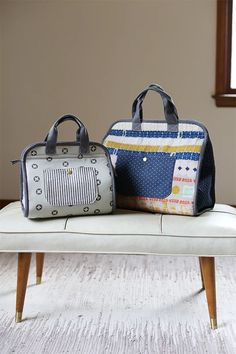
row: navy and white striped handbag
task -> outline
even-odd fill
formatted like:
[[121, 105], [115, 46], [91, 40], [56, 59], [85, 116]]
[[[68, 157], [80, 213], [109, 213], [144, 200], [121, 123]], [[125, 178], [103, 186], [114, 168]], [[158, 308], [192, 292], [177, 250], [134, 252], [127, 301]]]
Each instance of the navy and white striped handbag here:
[[[111, 213], [115, 205], [115, 194], [113, 170], [109, 154], [104, 146], [98, 143], [90, 142], [87, 131], [83, 123], [76, 117], [72, 115], [65, 115], [57, 120], [51, 128], [44, 142], [35, 143], [26, 147], [22, 153], [21, 158], [21, 198], [22, 208], [25, 216], [29, 218], [40, 218], [59, 217], [73, 215], [93, 215]], [[58, 132], [57, 127], [62, 123], [69, 120], [74, 121], [79, 127], [76, 134], [76, 142], [57, 142], [57, 138]]]

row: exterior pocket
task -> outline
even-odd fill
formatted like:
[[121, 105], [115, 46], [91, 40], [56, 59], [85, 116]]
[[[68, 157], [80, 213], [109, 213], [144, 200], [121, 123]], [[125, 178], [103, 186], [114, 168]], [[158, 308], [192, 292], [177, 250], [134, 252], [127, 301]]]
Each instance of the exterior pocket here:
[[141, 153], [136, 155], [132, 154], [119, 154], [116, 163], [116, 180], [117, 192], [121, 195], [148, 198], [158, 198], [163, 199], [170, 195], [172, 190], [172, 182], [176, 158], [173, 156], [158, 155]]
[[81, 205], [94, 203], [98, 195], [98, 188], [96, 176], [96, 169], [91, 167], [81, 167], [77, 168], [57, 169], [45, 169], [43, 172], [44, 179], [44, 183], [45, 197], [49, 204], [55, 206]]

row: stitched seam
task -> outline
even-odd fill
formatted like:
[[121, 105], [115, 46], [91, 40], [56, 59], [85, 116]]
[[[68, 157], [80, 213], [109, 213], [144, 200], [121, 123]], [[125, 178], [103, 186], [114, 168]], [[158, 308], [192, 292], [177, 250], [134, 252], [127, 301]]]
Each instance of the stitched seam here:
[[163, 234], [163, 219], [162, 221], [163, 217], [163, 214], [161, 214], [160, 223], [161, 234]]
[[236, 214], [234, 213], [229, 212], [225, 211], [215, 210], [210, 210], [207, 212], [214, 213], [218, 213], [227, 214], [235, 216]]
[[65, 225], [64, 226], [64, 230], [66, 230], [68, 220], [70, 219], [68, 218], [66, 218]]
[[[161, 234], [136, 234], [138, 233], [132, 234], [133, 233], [127, 234], [123, 234], [101, 233], [97, 233], [81, 232], [62, 230], [64, 231], [56, 231], [28, 232], [0, 232], [0, 238], [3, 237], [8, 234], [18, 235], [21, 234], [27, 235], [40, 234], [64, 234], [62, 233], [70, 234], [87, 236], [114, 236], [114, 237], [118, 236], [122, 236], [126, 237], [129, 236], [144, 237], [142, 236], [149, 237], [158, 237], [162, 236]], [[223, 237], [218, 235], [197, 235], [193, 236], [181, 235], [175, 235], [163, 234], [163, 236], [168, 237], [175, 238], [185, 238], [193, 240], [198, 238], [200, 239], [202, 238], [207, 239], [205, 238], [212, 239], [218, 239], [222, 240], [229, 239], [236, 239], [236, 235], [228, 235]]]

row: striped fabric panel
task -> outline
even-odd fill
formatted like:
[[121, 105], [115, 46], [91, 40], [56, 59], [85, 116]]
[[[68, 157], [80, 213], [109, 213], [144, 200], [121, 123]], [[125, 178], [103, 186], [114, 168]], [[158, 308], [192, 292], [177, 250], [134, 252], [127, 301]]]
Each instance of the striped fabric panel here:
[[[191, 160], [198, 161], [200, 156], [200, 153], [181, 152], [177, 153], [175, 153], [174, 156], [175, 156], [177, 160]], [[171, 156], [171, 153], [159, 152], [154, 152], [144, 151], [147, 156], [148, 156], [152, 154], [159, 156], [163, 156], [168, 155], [166, 156]], [[139, 151], [131, 151], [123, 150], [119, 149], [119, 153], [125, 154], [129, 154], [131, 157], [131, 154], [138, 154], [141, 152]], [[117, 153], [117, 149], [112, 148], [108, 148], [110, 155], [116, 155]]]
[[134, 137], [124, 136], [108, 135], [106, 139], [107, 142], [111, 141], [115, 143], [121, 143], [137, 145], [148, 146], [176, 146], [199, 145], [199, 146], [203, 144], [204, 139], [192, 138], [181, 138], [159, 137], [155, 138], [145, 137]]
[[[142, 124], [142, 131], [166, 131], [168, 130], [167, 125], [166, 123], [162, 123], [154, 120], [151, 122], [144, 121]], [[180, 120], [179, 125], [179, 131], [203, 131], [202, 127], [199, 126], [199, 125], [187, 123], [182, 123]], [[132, 124], [131, 120], [129, 121], [120, 121], [116, 123], [112, 126], [112, 129], [116, 129], [120, 130], [131, 131], [132, 129]]]
[[106, 143], [106, 147], [111, 148], [127, 150], [138, 151], [162, 152], [172, 153], [179, 152], [184, 152], [186, 151], [191, 152], [200, 153], [201, 149], [201, 145], [186, 145], [178, 146], [162, 145], [164, 146], [158, 145], [146, 145], [126, 144], [120, 143], [108, 140]]
[[80, 167], [78, 168], [56, 169], [46, 169], [43, 171], [44, 177], [44, 184], [45, 196], [50, 205], [57, 206], [80, 205], [89, 204], [94, 203], [98, 195], [98, 189], [96, 176], [95, 172], [95, 168], [89, 167]]
[[[140, 200], [148, 200], [159, 201], [163, 203], [164, 202], [166, 202], [178, 204], [193, 204], [193, 203], [192, 199], [191, 201], [187, 200], [182, 200], [175, 198], [162, 198], [164, 199], [160, 198], [151, 198], [139, 196], [135, 197], [135, 199]], [[130, 196], [129, 198], [131, 198]]]
[[175, 181], [182, 182], [191, 183], [195, 183], [195, 179], [190, 178], [186, 178], [178, 177], [173, 176], [173, 180]]
[[179, 132], [163, 131], [143, 131], [125, 130], [127, 131], [117, 129], [113, 129], [109, 132], [109, 136], [120, 136], [131, 137], [152, 138], [179, 138], [188, 139], [186, 138], [192, 139], [196, 138], [200, 139], [204, 139], [205, 135], [203, 131], [183, 131]]

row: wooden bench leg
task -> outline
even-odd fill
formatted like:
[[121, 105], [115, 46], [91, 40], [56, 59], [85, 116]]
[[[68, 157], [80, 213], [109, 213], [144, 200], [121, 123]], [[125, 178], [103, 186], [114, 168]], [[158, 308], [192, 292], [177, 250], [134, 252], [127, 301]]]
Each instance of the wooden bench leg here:
[[36, 253], [36, 285], [41, 284], [42, 278], [43, 268], [44, 262], [44, 258], [45, 254], [43, 253]]
[[25, 296], [28, 279], [31, 257], [31, 253], [19, 253], [18, 256], [18, 267], [17, 284], [16, 305], [16, 316], [15, 318], [16, 322], [21, 322]]
[[200, 272], [201, 275], [202, 289], [206, 290], [205, 289], [205, 288], [203, 276], [202, 268], [201, 261], [201, 257], [199, 257]]
[[215, 261], [214, 257], [200, 257], [200, 260], [203, 278], [204, 285], [205, 287], [207, 300], [210, 319], [211, 326], [212, 330], [217, 328], [217, 320], [216, 301], [216, 297], [215, 276]]

